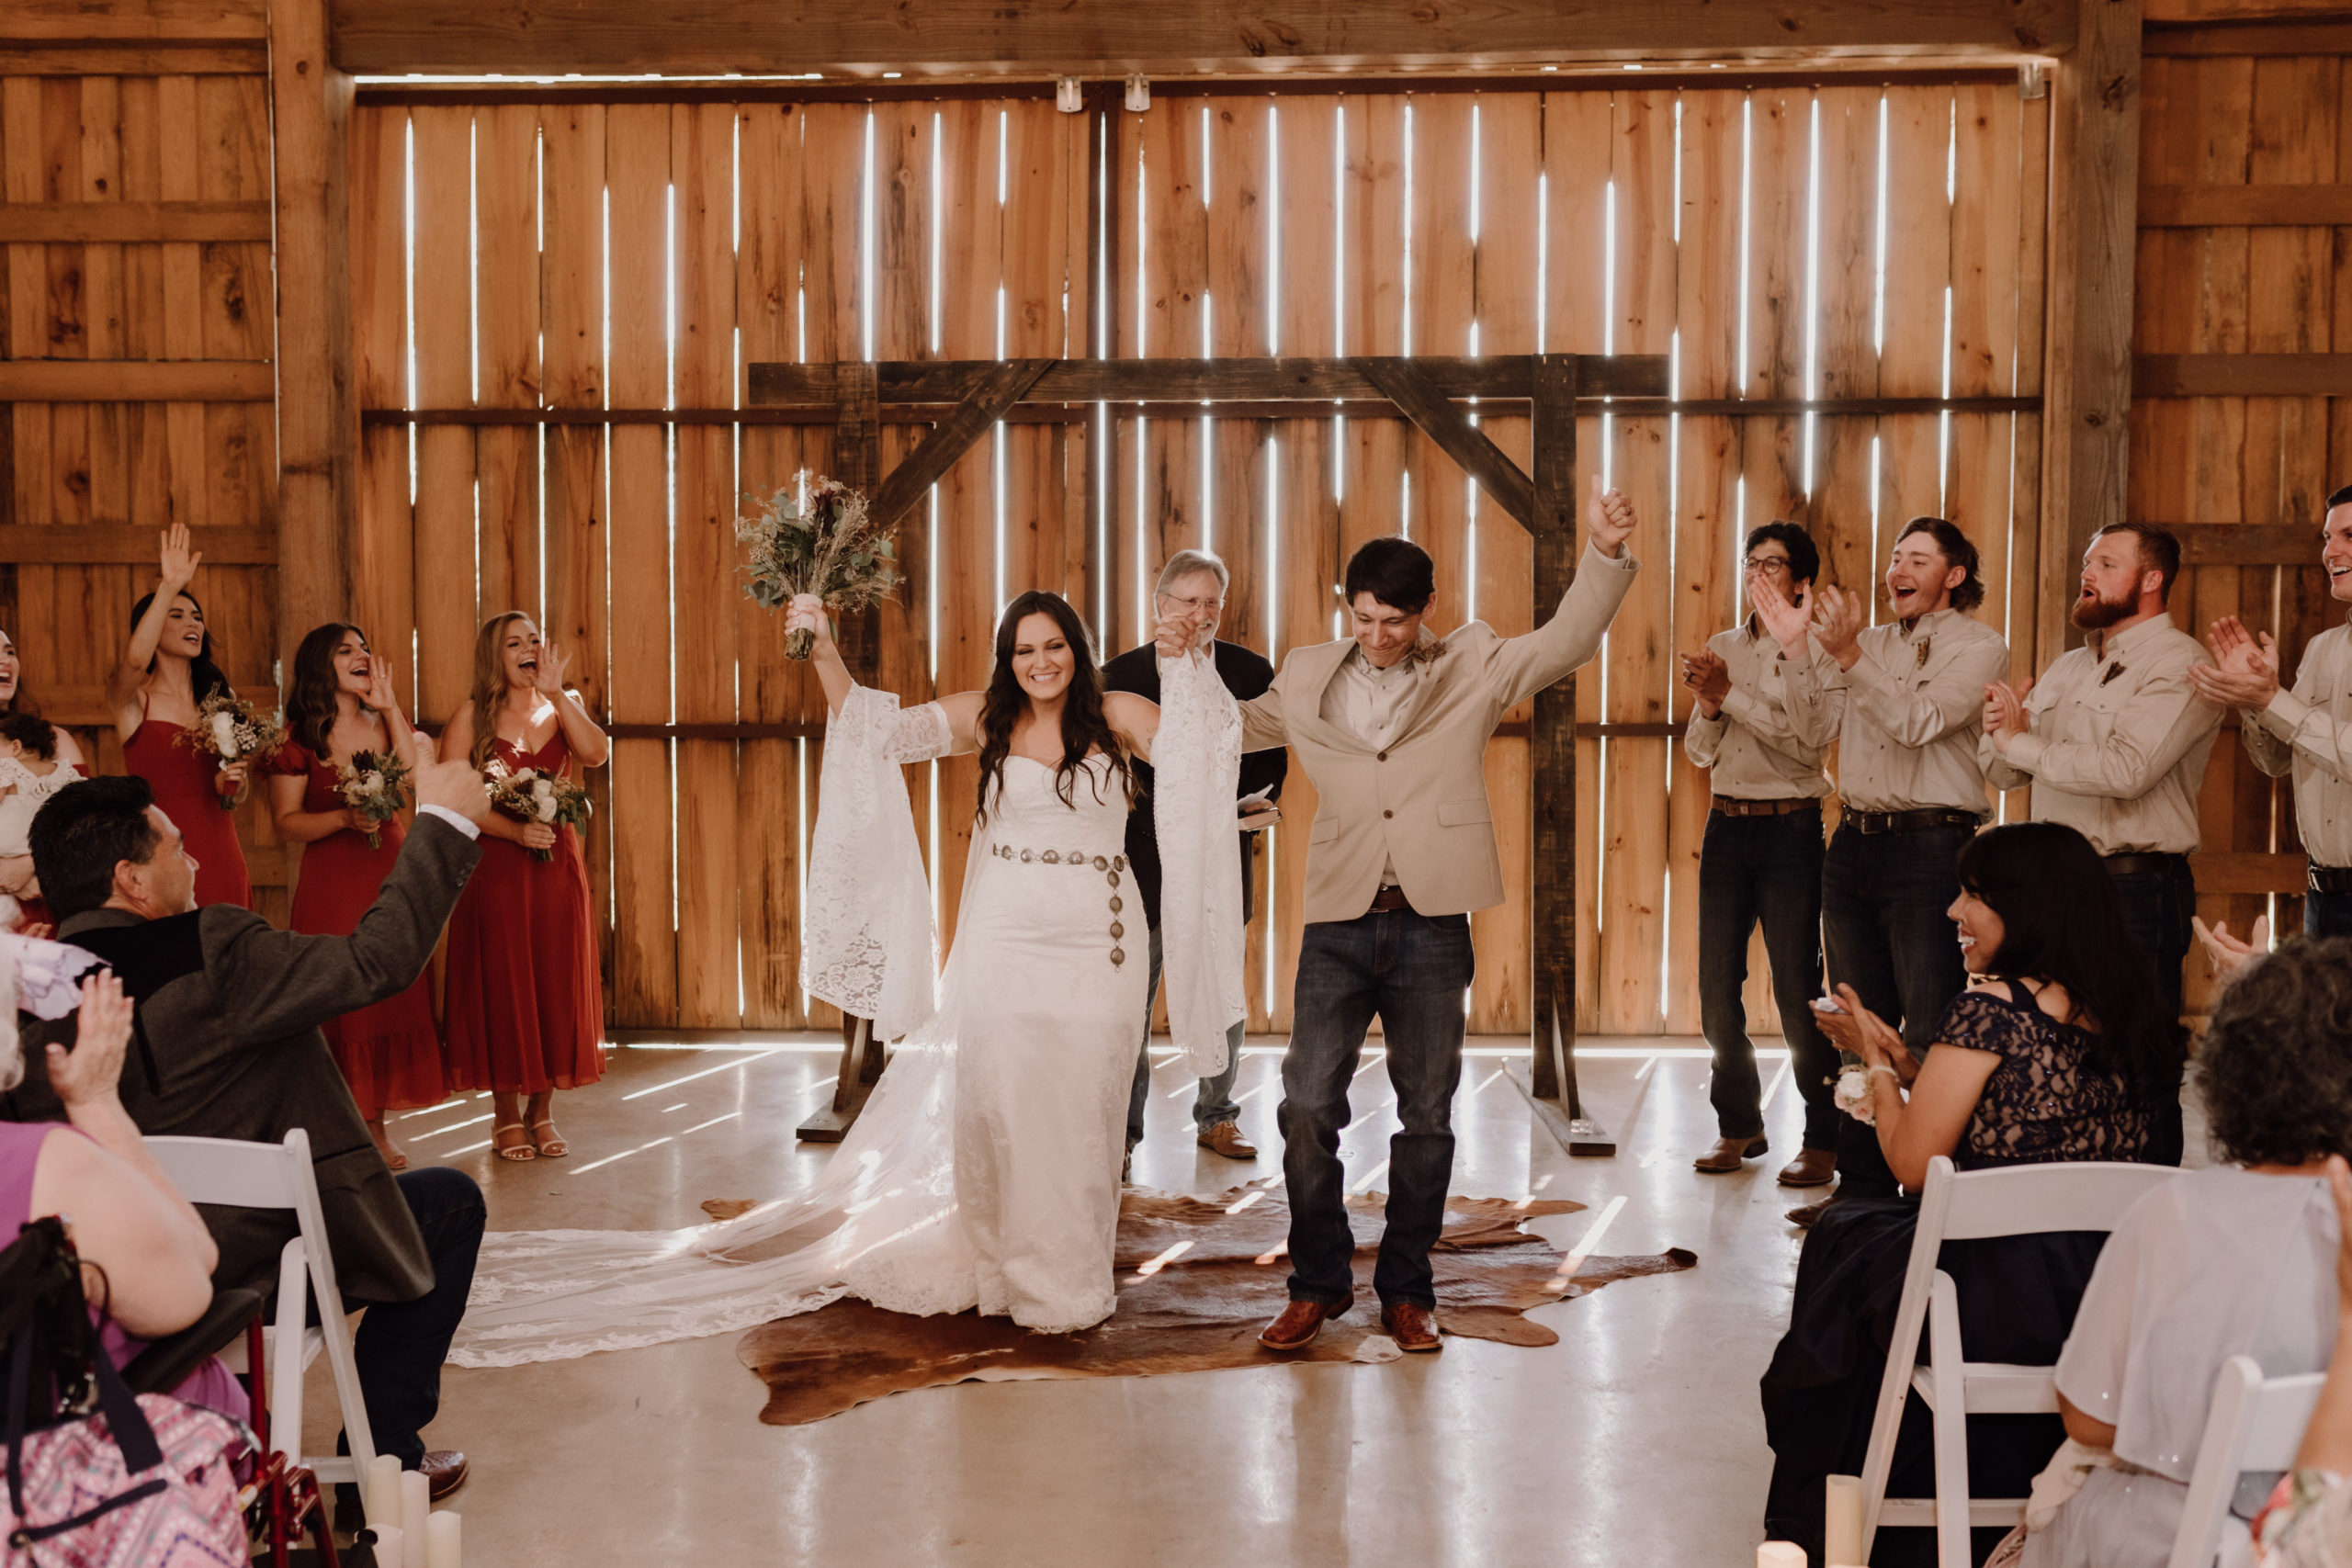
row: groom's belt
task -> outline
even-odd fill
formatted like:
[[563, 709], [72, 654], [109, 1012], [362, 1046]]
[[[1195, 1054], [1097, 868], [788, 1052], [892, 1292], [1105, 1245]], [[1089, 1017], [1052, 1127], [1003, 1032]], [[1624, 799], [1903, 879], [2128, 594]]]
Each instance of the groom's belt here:
[[1840, 823], [1866, 835], [1920, 831], [1949, 826], [1977, 827], [1981, 820], [1980, 814], [1954, 808], [1928, 808], [1886, 812], [1861, 810], [1849, 807], [1841, 813]]
[[1381, 912], [1411, 911], [1411, 907], [1400, 885], [1390, 884], [1382, 886], [1369, 906], [1367, 912]]

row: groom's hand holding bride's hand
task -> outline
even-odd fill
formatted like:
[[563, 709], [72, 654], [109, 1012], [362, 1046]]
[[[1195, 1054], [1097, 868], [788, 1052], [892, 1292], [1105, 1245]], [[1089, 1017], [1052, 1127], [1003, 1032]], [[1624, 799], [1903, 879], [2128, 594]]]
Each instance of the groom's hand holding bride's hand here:
[[1192, 618], [1182, 613], [1164, 618], [1157, 624], [1154, 634], [1157, 655], [1162, 658], [1178, 658], [1192, 650], [1198, 628]]

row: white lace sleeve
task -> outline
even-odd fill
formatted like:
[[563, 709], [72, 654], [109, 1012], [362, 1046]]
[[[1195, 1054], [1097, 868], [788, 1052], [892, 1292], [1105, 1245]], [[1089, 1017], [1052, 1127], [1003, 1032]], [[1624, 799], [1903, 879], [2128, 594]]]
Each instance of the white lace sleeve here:
[[1160, 927], [1172, 1039], [1198, 1077], [1213, 1077], [1226, 1066], [1227, 1032], [1246, 1012], [1242, 974], [1244, 952], [1234, 809], [1242, 736], [1238, 707], [1207, 660], [1189, 655], [1182, 660], [1161, 659], [1161, 717], [1152, 749], [1155, 823], [1162, 871]]
[[894, 694], [859, 686], [829, 722], [820, 782], [821, 805], [809, 847], [800, 979], [810, 994], [853, 1015], [872, 1020], [876, 1037], [893, 1040], [919, 1027], [936, 1011], [936, 942], [929, 893], [900, 763], [942, 754], [953, 741], [945, 714], [935, 703], [902, 714]]

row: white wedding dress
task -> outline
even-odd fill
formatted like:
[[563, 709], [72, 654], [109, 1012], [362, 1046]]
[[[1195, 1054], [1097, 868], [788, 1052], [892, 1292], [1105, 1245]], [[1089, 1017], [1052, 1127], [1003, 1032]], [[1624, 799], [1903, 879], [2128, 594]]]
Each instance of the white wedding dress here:
[[[948, 724], [936, 704], [900, 713], [894, 697], [860, 687], [829, 726], [817, 836], [811, 846], [803, 978], [813, 993], [901, 1039], [875, 1093], [810, 1192], [725, 1223], [665, 1233], [563, 1231], [488, 1234], [451, 1359], [469, 1367], [514, 1364], [737, 1330], [853, 1295], [917, 1315], [977, 1309], [1048, 1333], [1083, 1328], [1111, 1315], [1125, 1118], [1148, 970], [1148, 936], [1123, 851], [1128, 803], [1106, 758], [1090, 758], [1061, 800], [1055, 768], [1014, 756], [973, 836], [955, 946], [933, 1009], [933, 935], [900, 765], [945, 753]], [[1166, 969], [1174, 1037], [1198, 1072], [1221, 1069], [1227, 1028], [1242, 1014], [1239, 892], [1229, 867], [1239, 739], [1238, 710], [1204, 660], [1163, 661], [1163, 705], [1154, 752]]]

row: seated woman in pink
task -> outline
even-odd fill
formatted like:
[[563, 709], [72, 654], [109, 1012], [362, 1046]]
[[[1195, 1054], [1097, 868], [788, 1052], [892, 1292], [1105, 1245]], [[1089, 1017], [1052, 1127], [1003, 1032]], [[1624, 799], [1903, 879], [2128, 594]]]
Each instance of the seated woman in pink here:
[[[29, 1220], [61, 1215], [84, 1265], [84, 1289], [95, 1313], [105, 1303], [104, 1341], [116, 1366], [126, 1365], [147, 1343], [195, 1324], [211, 1303], [217, 1248], [202, 1220], [149, 1154], [116, 1089], [131, 1029], [132, 1005], [111, 973], [82, 979], [75, 1047], [48, 1046], [49, 1079], [66, 1109], [69, 1124], [0, 1122], [0, 1225], [10, 1238]], [[0, 996], [44, 1017], [61, 1017], [76, 1004], [70, 975], [91, 963], [89, 954], [58, 944], [0, 934]], [[243, 1420], [250, 1414], [247, 1394], [218, 1358], [209, 1359], [173, 1393], [181, 1399]], [[0, 1092], [14, 1087], [24, 1076], [13, 1005], [0, 1013]]]

